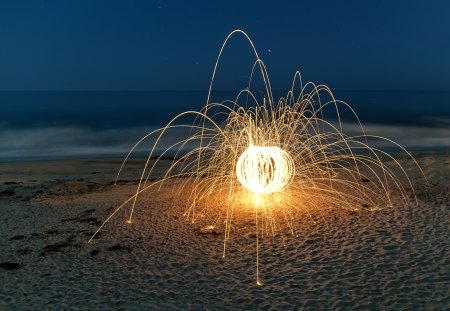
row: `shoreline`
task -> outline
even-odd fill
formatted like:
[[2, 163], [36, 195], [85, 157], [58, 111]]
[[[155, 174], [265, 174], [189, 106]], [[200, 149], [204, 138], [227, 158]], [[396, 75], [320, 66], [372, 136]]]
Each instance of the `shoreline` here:
[[[105, 154], [92, 154], [68, 156], [58, 156], [52, 157], [48, 156], [26, 157], [16, 157], [0, 158], [0, 165], [10, 163], [34, 162], [51, 161], [77, 161], [90, 160], [110, 160], [125, 159], [128, 153], [109, 153]], [[435, 154], [448, 153], [450, 149], [448, 146], [435, 146], [433, 147], [405, 147], [406, 151], [410, 152], [412, 155], [425, 153], [428, 154]], [[383, 147], [382, 150], [392, 154], [401, 154], [405, 152], [398, 149], [400, 148], [390, 147]], [[148, 155], [147, 153], [140, 151], [132, 154], [133, 159], [141, 158], [142, 159], [146, 159]], [[171, 160], [174, 158], [171, 156], [165, 156], [165, 159]], [[151, 158], [160, 156], [158, 155], [154, 155]]]

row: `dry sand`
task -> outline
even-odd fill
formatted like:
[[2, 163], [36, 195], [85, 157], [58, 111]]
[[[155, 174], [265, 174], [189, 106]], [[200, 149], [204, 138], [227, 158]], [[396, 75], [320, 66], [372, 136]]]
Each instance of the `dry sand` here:
[[[6, 163], [0, 164], [1, 251], [0, 256], [0, 310], [58, 310], [81, 309], [97, 310], [188, 309], [274, 309], [279, 310], [296, 309], [319, 310], [323, 309], [442, 310], [450, 308], [450, 245], [449, 239], [450, 219], [449, 199], [450, 161], [449, 152], [416, 154], [432, 185], [433, 193], [427, 197], [424, 184], [418, 183], [419, 205], [406, 206], [397, 199], [395, 209], [375, 212], [349, 212], [331, 215], [317, 225], [306, 220], [298, 237], [288, 237], [284, 244], [279, 237], [265, 238], [261, 243], [261, 275], [266, 285], [255, 285], [255, 235], [237, 228], [233, 231], [226, 258], [222, 258], [223, 232], [202, 232], [182, 218], [184, 202], [171, 206], [168, 191], [149, 191], [139, 201], [134, 224], [126, 224], [127, 210], [118, 213], [91, 244], [86, 244], [89, 237], [115, 208], [132, 194], [136, 186], [132, 181], [115, 186], [111, 182], [120, 164], [120, 159], [102, 159]], [[140, 161], [130, 164], [124, 179], [134, 179], [139, 176]], [[413, 168], [405, 161], [414, 176]]]

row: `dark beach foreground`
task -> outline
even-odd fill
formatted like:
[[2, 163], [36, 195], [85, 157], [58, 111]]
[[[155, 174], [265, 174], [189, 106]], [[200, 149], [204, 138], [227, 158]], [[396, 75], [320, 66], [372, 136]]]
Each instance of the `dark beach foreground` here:
[[[112, 184], [122, 159], [98, 159], [0, 163], [0, 208], [3, 216], [0, 228], [0, 271], [1, 277], [0, 310], [58, 310], [81, 309], [95, 310], [190, 309], [233, 309], [378, 310], [444, 310], [450, 307], [450, 184], [450, 152], [415, 154], [433, 188], [430, 195], [422, 182], [416, 188], [420, 203], [407, 205], [394, 195], [394, 208], [375, 212], [345, 212], [327, 215], [322, 222], [313, 223], [305, 219], [299, 237], [278, 237], [264, 238], [261, 243], [260, 273], [265, 284], [257, 287], [255, 276], [255, 236], [236, 226], [230, 238], [227, 256], [222, 258], [223, 232], [203, 231], [183, 219], [184, 198], [170, 198], [169, 183], [159, 191], [152, 190], [142, 195], [137, 207], [135, 220], [131, 225], [126, 223], [129, 209], [118, 212], [91, 244], [86, 242], [107, 217], [136, 190], [135, 181], [142, 167], [142, 161], [137, 160], [128, 167], [121, 183]], [[407, 166], [414, 178], [414, 169]]]

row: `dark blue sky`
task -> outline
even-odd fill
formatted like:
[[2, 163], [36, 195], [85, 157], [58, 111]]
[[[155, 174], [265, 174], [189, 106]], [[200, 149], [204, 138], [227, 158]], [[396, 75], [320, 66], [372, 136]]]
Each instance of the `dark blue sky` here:
[[[36, 0], [32, 1], [0, 1], [0, 90], [205, 90], [208, 86], [214, 62], [221, 44], [228, 33], [237, 27], [249, 33], [267, 64], [274, 89], [285, 89], [289, 87], [291, 78], [296, 69], [300, 69], [305, 80], [328, 84], [335, 89], [450, 89], [450, 1], [253, 1], [95, 1], [91, 0], [57, 1]], [[225, 59], [217, 86], [227, 90], [241, 87], [251, 65], [251, 55], [241, 39], [236, 38], [225, 52]]]

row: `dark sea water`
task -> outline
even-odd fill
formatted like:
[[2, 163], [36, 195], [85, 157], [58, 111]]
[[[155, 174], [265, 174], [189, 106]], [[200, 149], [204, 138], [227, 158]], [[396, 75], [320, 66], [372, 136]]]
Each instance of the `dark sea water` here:
[[[16, 128], [27, 128], [51, 126], [84, 126], [96, 129], [134, 127], [139, 126], [162, 125], [169, 121], [174, 115], [183, 111], [193, 109], [198, 110], [206, 103], [207, 91], [2, 91], [0, 95], [0, 105], [1, 109], [0, 120], [1, 127]], [[334, 91], [336, 99], [343, 100], [353, 107], [363, 122], [386, 124], [430, 126], [435, 126], [441, 123], [450, 121], [450, 92], [416, 91]], [[233, 99], [236, 95], [237, 91], [220, 91], [213, 93], [213, 100]], [[275, 99], [286, 94], [278, 91], [274, 93]]]
[[[0, 96], [0, 159], [61, 157], [83, 155], [123, 153], [147, 131], [165, 124], [175, 115], [185, 110], [199, 110], [206, 103], [207, 91], [1, 91]], [[450, 126], [450, 91], [334, 91], [335, 97], [348, 103], [353, 107], [364, 124], [372, 124], [392, 132], [404, 133], [403, 129], [413, 128], [424, 134], [414, 147], [429, 146], [441, 148], [449, 147], [450, 142], [446, 139]], [[212, 97], [213, 102], [236, 98], [237, 91], [215, 91]], [[354, 122], [349, 113], [342, 114], [344, 121]], [[275, 100], [286, 92], [274, 92]]]

